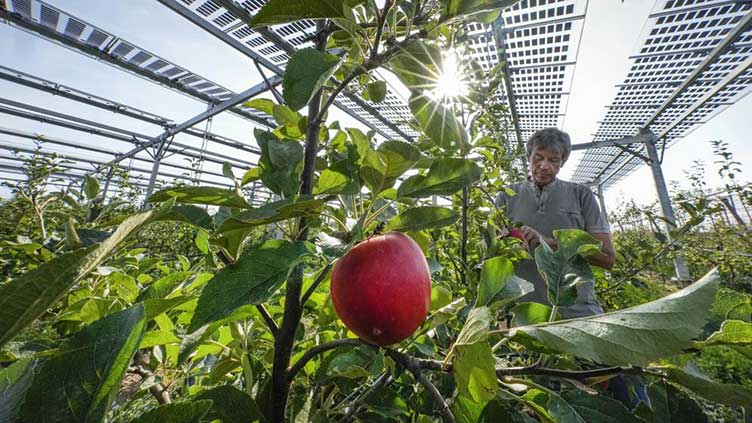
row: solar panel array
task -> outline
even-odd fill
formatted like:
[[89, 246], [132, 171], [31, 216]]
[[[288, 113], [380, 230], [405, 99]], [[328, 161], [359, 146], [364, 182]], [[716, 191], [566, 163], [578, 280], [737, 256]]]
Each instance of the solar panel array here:
[[[161, 0], [159, 1], [215, 35], [251, 58], [262, 58], [280, 70], [284, 69], [290, 57], [290, 49], [300, 49], [313, 46], [312, 38], [316, 29], [314, 20], [303, 20], [290, 23], [272, 26], [262, 31], [253, 30], [246, 22], [267, 2], [263, 0], [245, 0], [240, 2], [209, 0]], [[420, 135], [409, 123], [412, 119], [406, 100], [389, 86], [386, 97], [381, 103], [375, 103], [362, 99], [357, 92], [347, 92], [335, 102], [339, 108], [349, 113], [368, 126], [390, 139], [413, 139]]]
[[[748, 24], [752, 7], [750, 2], [714, 0], [662, 0], [657, 2], [649, 18], [639, 51], [629, 59], [633, 62], [624, 82], [618, 86], [618, 92], [600, 124], [593, 141], [611, 140], [634, 135], [652, 119], [647, 128], [659, 137], [659, 148], [670, 145], [739, 100], [750, 91], [752, 84], [752, 30]], [[606, 147], [587, 151], [575, 170], [573, 181], [587, 184], [600, 183], [606, 188], [614, 185], [645, 162], [617, 147]], [[707, 65], [694, 81], [683, 90], [667, 108], [659, 109], [724, 40], [736, 28], [741, 31], [714, 60], [707, 61]], [[644, 152], [644, 145], [636, 145], [631, 148], [637, 152]]]
[[[470, 35], [473, 39], [470, 45], [472, 56], [485, 71], [499, 63], [500, 58], [505, 58], [508, 64], [513, 97], [516, 104], [518, 123], [523, 141], [527, 139], [537, 130], [552, 126], [558, 127], [562, 125], [575, 68], [588, 0], [524, 0], [502, 11], [500, 18], [492, 25], [474, 23], [469, 25]], [[516, 134], [510, 134], [511, 141], [516, 142]]]

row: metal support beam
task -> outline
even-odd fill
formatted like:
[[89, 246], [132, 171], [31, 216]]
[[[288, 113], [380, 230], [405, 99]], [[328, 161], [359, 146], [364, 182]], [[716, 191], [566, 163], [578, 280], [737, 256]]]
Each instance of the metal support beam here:
[[613, 140], [599, 141], [587, 143], [572, 144], [572, 151], [619, 146], [626, 146], [634, 144], [643, 144], [651, 141], [653, 135], [640, 134], [636, 136], [625, 137], [620, 139]]
[[[503, 18], [500, 16], [493, 25], [494, 30], [493, 32], [498, 48], [499, 63], [502, 63], [502, 70], [504, 82], [504, 87], [511, 117], [512, 117], [518, 148], [524, 152], [524, 143], [519, 122], [519, 116], [516, 104], [516, 100], [511, 79], [511, 72], [506, 54], [505, 41], [505, 34]], [[523, 167], [526, 173], [528, 172], [527, 160], [523, 159]]]
[[[167, 128], [176, 124], [170, 119], [92, 94], [78, 89], [63, 85], [7, 67], [0, 66], [0, 78], [12, 82], [85, 104], [115, 113]], [[190, 128], [182, 131], [192, 136], [235, 148], [242, 149], [258, 154], [258, 149], [236, 140], [195, 128]], [[277, 77], [268, 83], [272, 86], [279, 81]]]
[[[670, 243], [673, 242], [671, 233], [676, 227], [676, 219], [660, 163], [656, 146], [657, 138], [654, 137], [652, 142], [645, 143], [646, 148], [650, 161], [650, 165], [654, 180], [657, 194], [661, 207], [663, 216], [667, 220], [666, 225], [666, 235]], [[674, 265], [677, 278], [680, 284], [685, 284], [691, 281], [690, 274], [685, 259], [681, 253], [677, 253], [674, 259]]]
[[600, 209], [603, 216], [607, 223], [609, 223], [606, 206], [604, 193], [603, 189], [602, 184], [598, 183], [597, 186], [597, 195], [599, 202]]

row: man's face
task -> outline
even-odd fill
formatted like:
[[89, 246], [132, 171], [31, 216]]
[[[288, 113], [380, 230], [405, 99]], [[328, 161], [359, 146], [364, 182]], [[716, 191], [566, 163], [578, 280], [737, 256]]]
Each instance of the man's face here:
[[563, 165], [562, 154], [558, 149], [552, 148], [535, 148], [529, 158], [529, 162], [531, 167], [531, 174], [533, 182], [539, 186], [543, 186], [553, 181], [556, 176]]

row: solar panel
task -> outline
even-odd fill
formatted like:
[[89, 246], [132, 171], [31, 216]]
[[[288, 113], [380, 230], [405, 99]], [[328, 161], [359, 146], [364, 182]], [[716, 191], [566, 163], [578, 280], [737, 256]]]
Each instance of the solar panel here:
[[[634, 135], [649, 122], [648, 128], [659, 137], [659, 147], [668, 146], [680, 139], [747, 94], [752, 84], [752, 70], [750, 66], [752, 30], [748, 27], [752, 6], [749, 2], [661, 0], [657, 2], [642, 37], [643, 41], [636, 54], [630, 58], [632, 65], [623, 83], [618, 85], [618, 91], [592, 141], [605, 141]], [[572, 180], [581, 183], [603, 182], [605, 188], [612, 186], [642, 164], [641, 160], [617, 148], [609, 147], [587, 151], [577, 166]], [[705, 61], [706, 66], [693, 82], [683, 89], [666, 108], [660, 108]], [[727, 47], [715, 57], [710, 56], [714, 49], [722, 45]], [[736, 28], [740, 33], [732, 39], [726, 39]], [[644, 152], [644, 145], [632, 146], [638, 152]]]

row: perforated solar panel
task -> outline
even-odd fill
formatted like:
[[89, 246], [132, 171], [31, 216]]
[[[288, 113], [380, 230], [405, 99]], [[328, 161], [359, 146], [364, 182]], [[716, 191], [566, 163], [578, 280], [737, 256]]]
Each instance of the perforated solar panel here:
[[[103, 58], [132, 72], [202, 100], [218, 103], [236, 94], [232, 91], [203, 77], [192, 73], [148, 51], [94, 26], [44, 2], [36, 0], [7, 0], [8, 14], [0, 7], [0, 12], [11, 21], [53, 40], [74, 48], [81, 52]], [[253, 109], [245, 108], [234, 108], [234, 112], [245, 118], [249, 118], [263, 124], [272, 117]]]
[[[750, 2], [663, 0], [657, 2], [643, 36], [643, 41], [636, 55], [629, 57], [633, 62], [624, 82], [618, 85], [618, 92], [593, 138], [595, 142], [615, 139], [635, 135], [657, 113], [659, 109], [726, 38], [736, 28], [742, 30], [714, 60], [710, 61], [694, 82], [681, 92], [671, 104], [655, 116], [648, 128], [659, 137], [659, 146], [670, 145], [749, 93], [752, 77], [750, 66], [752, 32], [747, 21], [752, 10]], [[602, 182], [605, 188], [612, 186], [642, 164], [639, 159], [614, 147], [588, 150], [575, 170], [572, 180], [582, 183]], [[643, 145], [634, 145], [633, 150], [640, 152], [644, 151]]]
[[[472, 56], [487, 70], [498, 64], [500, 59], [508, 61], [509, 75], [518, 116], [518, 123], [523, 141], [530, 137], [537, 130], [552, 126], [561, 126], [573, 77], [587, 5], [587, 0], [524, 0], [511, 7], [503, 10], [500, 18], [492, 25], [477, 23], [470, 24]], [[510, 133], [511, 142], [516, 142], [516, 134]]]
[[[249, 27], [245, 18], [254, 15], [267, 2], [262, 0], [248, 0], [229, 3], [236, 8], [228, 7], [228, 2], [212, 0], [160, 0], [165, 4], [212, 33], [253, 59], [262, 59], [267, 62], [265, 66], [275, 67], [280, 71], [284, 69], [290, 57], [290, 50], [298, 49], [314, 46], [312, 41], [316, 28], [315, 22], [311, 20], [303, 20], [285, 24], [271, 26], [264, 34]], [[389, 86], [386, 99], [380, 103], [375, 103], [362, 99], [357, 92], [344, 92], [335, 103], [338, 107], [387, 138], [394, 139], [413, 139], [420, 135], [407, 123], [412, 120], [406, 100], [401, 97]]]

